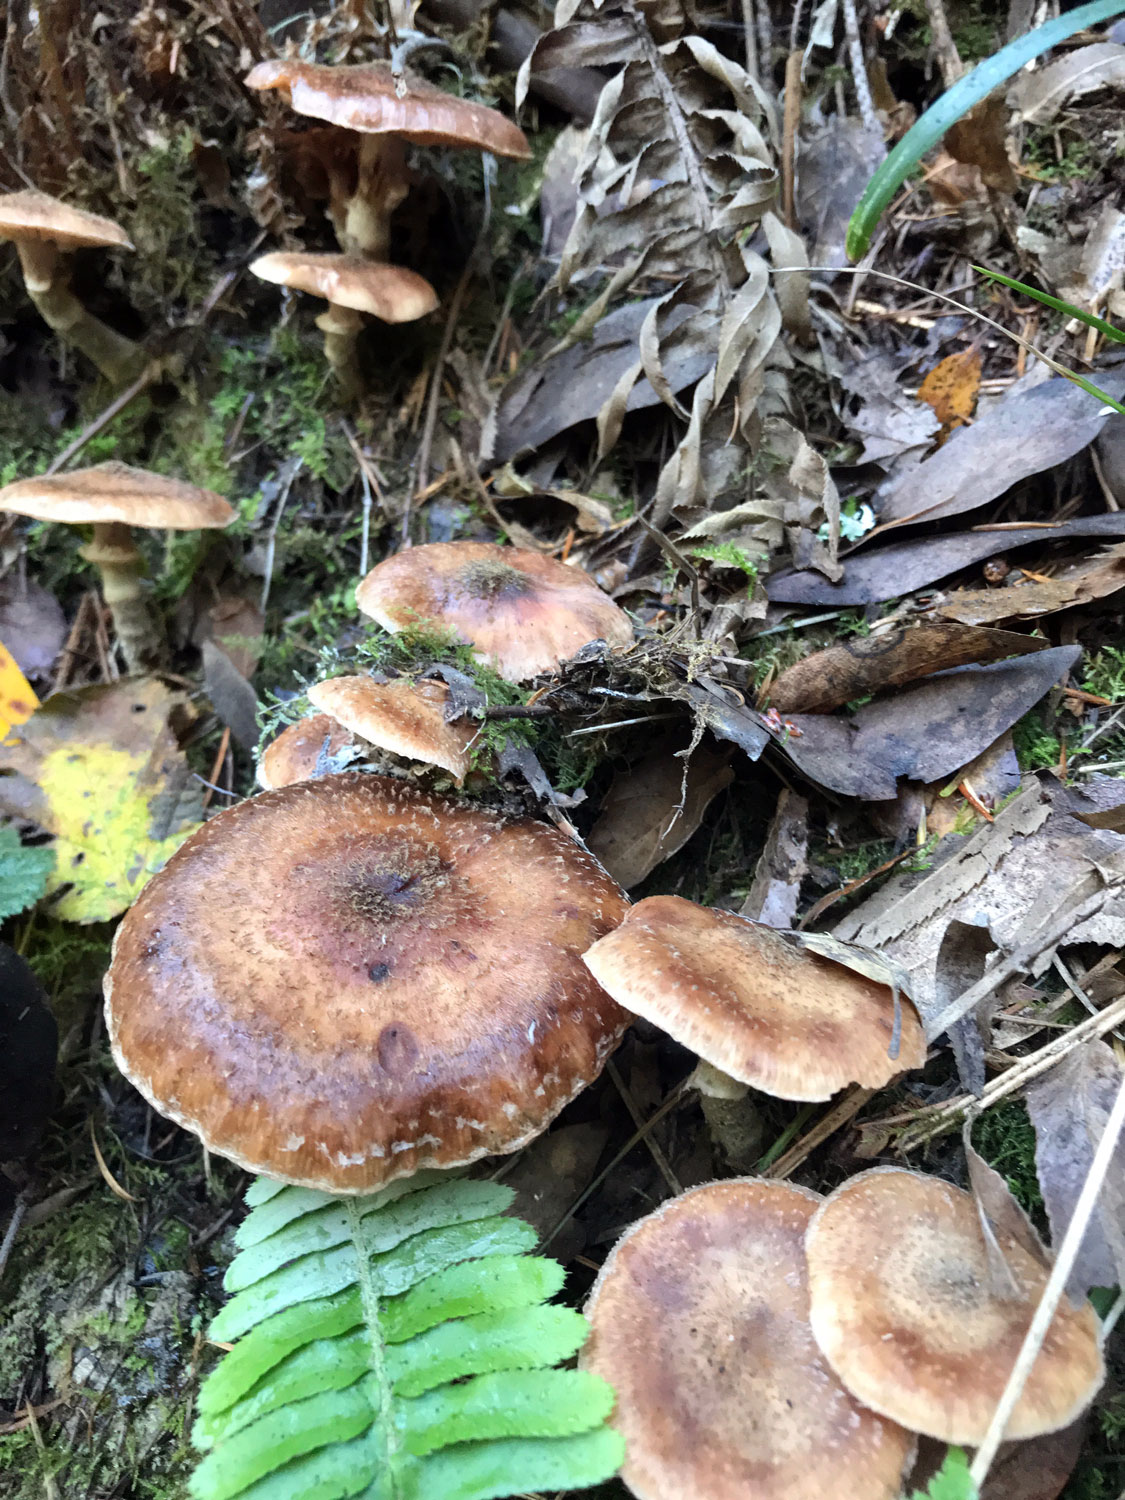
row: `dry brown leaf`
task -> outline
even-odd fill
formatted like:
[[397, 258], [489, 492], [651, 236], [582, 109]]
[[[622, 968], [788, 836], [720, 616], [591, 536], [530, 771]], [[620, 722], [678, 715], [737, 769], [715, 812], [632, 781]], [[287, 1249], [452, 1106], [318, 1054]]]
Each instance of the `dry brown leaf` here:
[[1074, 98], [1104, 88], [1125, 89], [1125, 46], [1114, 42], [1099, 42], [1071, 51], [1040, 69], [1022, 73], [1009, 93], [1022, 122], [1046, 123]]
[[989, 190], [1005, 193], [1013, 193], [1018, 185], [1018, 178], [1007, 152], [1006, 140], [1009, 110], [1002, 94], [992, 93], [975, 106], [946, 132], [944, 143], [949, 152], [958, 162], [978, 169], [984, 186]]
[[741, 915], [777, 928], [791, 928], [799, 905], [801, 881], [807, 872], [808, 801], [789, 789], [783, 789], [780, 794], [765, 845], [757, 863], [752, 884], [741, 908]]
[[1061, 570], [1055, 577], [1044, 579], [1026, 579], [1012, 586], [989, 590], [958, 590], [934, 610], [944, 619], [979, 625], [1007, 619], [1028, 619], [1108, 596], [1125, 587], [1125, 544], [1121, 544], [1094, 558], [1080, 560]]
[[918, 391], [918, 399], [932, 408], [942, 428], [938, 441], [939, 446], [946, 441], [951, 432], [971, 419], [980, 386], [982, 363], [979, 350], [975, 346], [946, 357], [926, 375]]

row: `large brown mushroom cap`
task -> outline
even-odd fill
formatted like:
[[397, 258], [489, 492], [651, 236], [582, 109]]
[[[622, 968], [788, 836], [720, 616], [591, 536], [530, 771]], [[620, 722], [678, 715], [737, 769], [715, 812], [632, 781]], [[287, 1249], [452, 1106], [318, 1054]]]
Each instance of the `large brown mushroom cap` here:
[[0, 240], [52, 241], [61, 248], [106, 247], [134, 248], [126, 232], [114, 221], [73, 207], [46, 194], [33, 190], [23, 190], [0, 195]]
[[894, 1026], [893, 990], [844, 966], [796, 946], [784, 933], [727, 912], [702, 907], [677, 896], [659, 896], [644, 899], [631, 908], [622, 926], [593, 946], [584, 959], [596, 979], [621, 1005], [655, 1023], [696, 1054], [739, 1081], [782, 1099], [823, 1101], [851, 1081], [876, 1089], [904, 1070], [922, 1066], [927, 1051], [921, 1021], [909, 1000], [901, 999], [901, 1039], [896, 1059], [889, 1056]]
[[[939, 1179], [894, 1168], [876, 1168], [852, 1178], [828, 1198], [810, 1226], [807, 1242], [812, 1324], [819, 1345], [840, 1379], [865, 1405], [915, 1430], [953, 1444], [980, 1444], [1008, 1380], [1047, 1279], [1048, 1272], [1023, 1244], [998, 1230], [997, 1239], [1020, 1295], [995, 1289], [976, 1207], [971, 1195]], [[1089, 1404], [1105, 1377], [1096, 1316], [1088, 1302], [1077, 1309], [1063, 1300], [1004, 1435], [1007, 1439], [1026, 1438], [1066, 1427]]]
[[405, 550], [380, 562], [356, 588], [357, 607], [393, 633], [426, 619], [452, 630], [508, 681], [520, 681], [557, 668], [560, 663], [597, 638], [617, 647], [632, 644], [634, 632], [627, 616], [583, 571], [534, 552], [482, 542], [431, 543]]
[[263, 789], [272, 790], [317, 776], [323, 757], [328, 760], [353, 743], [352, 733], [328, 714], [316, 713], [289, 725], [265, 748], [259, 760], [257, 778]]
[[420, 79], [408, 77], [404, 91], [400, 94], [390, 63], [337, 66], [308, 63], [293, 59], [276, 59], [258, 63], [245, 78], [246, 87], [257, 90], [276, 89], [284, 91], [295, 111], [356, 132], [399, 135], [421, 144], [474, 147], [502, 156], [528, 160], [532, 153], [524, 132], [498, 110], [454, 96]]
[[424, 278], [408, 269], [351, 255], [297, 252], [273, 252], [260, 257], [250, 265], [251, 272], [266, 281], [317, 296], [335, 305], [366, 313], [392, 324], [414, 321], [433, 311], [438, 305], [437, 293]]
[[913, 1453], [913, 1435], [861, 1407], [835, 1379], [816, 1346], [808, 1320], [808, 1296], [803, 1239], [820, 1198], [799, 1186], [753, 1179], [735, 1179], [691, 1189], [630, 1228], [603, 1266], [586, 1309], [592, 1330], [580, 1362], [610, 1382], [618, 1397], [613, 1423], [625, 1437], [626, 1457], [621, 1476], [640, 1500], [893, 1500]]
[[116, 522], [153, 529], [188, 530], [226, 527], [236, 514], [224, 497], [185, 482], [113, 461], [88, 468], [16, 481], [0, 490], [0, 509], [42, 520], [72, 524]]
[[380, 684], [364, 674], [325, 680], [310, 687], [307, 695], [311, 704], [375, 746], [397, 756], [446, 769], [460, 784], [471, 768], [470, 747], [480, 728], [470, 722], [448, 723], [444, 717], [451, 693], [444, 682], [426, 678], [414, 683], [401, 678]]
[[533, 1137], [599, 1072], [629, 1020], [591, 980], [579, 957], [590, 941], [622, 919], [626, 898], [595, 861], [559, 831], [533, 821], [513, 821], [422, 794], [397, 781], [355, 772], [304, 782], [260, 795], [219, 814], [191, 837], [146, 888], [119, 928], [106, 985], [107, 1025], [117, 1063], [156, 1109], [197, 1133], [208, 1147], [252, 1170], [328, 1191], [365, 1192], [426, 1166], [446, 1167], [517, 1149]]

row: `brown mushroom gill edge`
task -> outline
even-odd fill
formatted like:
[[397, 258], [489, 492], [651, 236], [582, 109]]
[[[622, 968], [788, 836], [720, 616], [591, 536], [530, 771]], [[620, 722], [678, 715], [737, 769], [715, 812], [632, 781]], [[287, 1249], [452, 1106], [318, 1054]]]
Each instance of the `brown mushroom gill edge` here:
[[584, 571], [530, 551], [480, 542], [429, 543], [394, 554], [377, 565], [359, 584], [355, 595], [359, 609], [393, 633], [421, 620], [430, 620], [453, 632], [507, 680], [518, 682], [555, 669], [593, 640], [603, 639], [613, 648], [631, 645], [635, 636], [629, 618]]
[[627, 900], [596, 862], [555, 829], [529, 821], [513, 822], [375, 776], [352, 773], [301, 783], [253, 798], [221, 813], [193, 835], [144, 890], [119, 927], [106, 986], [107, 1026], [118, 1064], [156, 1109], [195, 1132], [211, 1149], [249, 1169], [326, 1191], [366, 1192], [426, 1166], [446, 1167], [521, 1148], [599, 1073], [629, 1020], [588, 977], [579, 956], [591, 938], [619, 922]]

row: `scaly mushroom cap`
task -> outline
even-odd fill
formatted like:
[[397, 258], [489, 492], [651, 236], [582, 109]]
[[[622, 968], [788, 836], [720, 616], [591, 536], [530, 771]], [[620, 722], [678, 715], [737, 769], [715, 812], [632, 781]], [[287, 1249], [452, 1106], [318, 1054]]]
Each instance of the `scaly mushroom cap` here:
[[277, 59], [258, 63], [245, 78], [246, 87], [257, 90], [277, 89], [285, 92], [293, 109], [303, 115], [321, 119], [340, 127], [363, 133], [396, 134], [421, 144], [473, 147], [502, 156], [528, 160], [531, 149], [524, 132], [499, 111], [460, 98], [419, 79], [408, 77], [400, 95], [390, 63], [336, 66], [302, 62], [296, 59]]
[[414, 321], [433, 311], [438, 305], [437, 293], [424, 278], [408, 269], [344, 254], [292, 252], [272, 252], [256, 259], [249, 268], [253, 274], [268, 282], [311, 294], [338, 306], [369, 314], [391, 324]]
[[227, 501], [218, 494], [163, 475], [111, 461], [93, 467], [16, 481], [0, 489], [0, 509], [42, 520], [72, 524], [117, 522], [152, 529], [184, 530], [224, 528], [236, 515]]
[[112, 220], [77, 209], [46, 194], [32, 190], [23, 190], [0, 195], [0, 239], [15, 241], [24, 240], [52, 241], [63, 249], [87, 247], [109, 247], [134, 248], [126, 232]]
[[428, 678], [413, 683], [401, 678], [380, 684], [364, 674], [325, 680], [310, 687], [308, 695], [311, 704], [375, 746], [403, 758], [446, 769], [460, 784], [471, 768], [470, 747], [480, 728], [467, 721], [450, 723], [444, 718], [450, 695], [446, 683]]
[[677, 896], [658, 896], [644, 899], [631, 908], [622, 926], [597, 942], [584, 957], [593, 976], [622, 1006], [650, 1020], [709, 1063], [742, 1082], [782, 1099], [823, 1101], [850, 1082], [879, 1088], [900, 1072], [924, 1065], [926, 1045], [921, 1022], [911, 1002], [901, 998], [901, 1035], [897, 1058], [888, 1056], [894, 1028], [894, 994], [889, 987], [796, 945], [786, 934], [727, 912], [705, 908]]
[[266, 790], [272, 790], [330, 772], [318, 771], [318, 767], [352, 743], [352, 733], [328, 714], [316, 713], [289, 725], [262, 751], [257, 774], [258, 783]]
[[[998, 1231], [999, 1246], [1021, 1294], [1015, 1298], [995, 1290], [975, 1204], [970, 1194], [939, 1179], [894, 1168], [875, 1168], [852, 1178], [828, 1198], [810, 1225], [807, 1241], [812, 1325], [817, 1341], [839, 1378], [864, 1404], [911, 1429], [949, 1443], [979, 1445], [988, 1430], [1049, 1274], [1024, 1245]], [[1077, 1308], [1063, 1300], [1004, 1435], [1006, 1439], [1028, 1438], [1066, 1427], [1090, 1403], [1105, 1377], [1096, 1316], [1088, 1302]]]
[[605, 639], [610, 646], [629, 646], [635, 637], [628, 616], [582, 571], [530, 551], [480, 542], [432, 543], [407, 549], [380, 562], [356, 588], [358, 608], [393, 633], [425, 619], [455, 632], [505, 679], [517, 682], [551, 670], [595, 639]]
[[591, 980], [579, 957], [591, 940], [622, 919], [626, 899], [596, 862], [562, 833], [533, 821], [512, 821], [418, 792], [394, 780], [354, 772], [303, 782], [255, 797], [219, 814], [194, 834], [146, 887], [119, 927], [106, 984], [107, 1026], [118, 1065], [156, 1109], [196, 1133], [210, 1149], [258, 1172], [322, 1190], [362, 1193], [426, 1167], [449, 1167], [522, 1147], [598, 1074], [629, 1020]]
[[893, 1500], [913, 1453], [914, 1435], [862, 1408], [835, 1379], [815, 1344], [809, 1322], [803, 1235], [821, 1199], [804, 1188], [757, 1179], [735, 1179], [691, 1189], [632, 1226], [613, 1250], [596, 1281], [586, 1312], [592, 1328], [580, 1362], [612, 1384], [618, 1397], [613, 1422], [626, 1440], [623, 1480], [640, 1500]]

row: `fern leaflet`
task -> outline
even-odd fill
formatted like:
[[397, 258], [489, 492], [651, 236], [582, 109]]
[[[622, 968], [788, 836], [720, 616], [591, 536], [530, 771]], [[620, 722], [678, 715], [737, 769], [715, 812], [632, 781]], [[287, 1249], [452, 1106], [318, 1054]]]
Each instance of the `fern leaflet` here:
[[237, 1253], [224, 1282], [233, 1295], [212, 1323], [211, 1338], [233, 1346], [201, 1387], [193, 1441], [204, 1455], [189, 1483], [194, 1500], [479, 1500], [535, 1490], [579, 1489], [614, 1474], [624, 1456], [621, 1438], [604, 1424], [614, 1402], [611, 1388], [590, 1373], [556, 1367], [577, 1352], [588, 1330], [580, 1313], [547, 1301], [560, 1290], [565, 1273], [557, 1263], [527, 1254], [537, 1239], [530, 1225], [505, 1215], [513, 1195], [504, 1185], [430, 1172], [400, 1181], [367, 1198], [344, 1199], [257, 1179], [246, 1195], [251, 1211], [236, 1234]]

